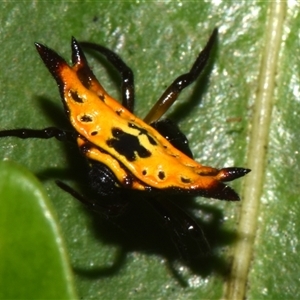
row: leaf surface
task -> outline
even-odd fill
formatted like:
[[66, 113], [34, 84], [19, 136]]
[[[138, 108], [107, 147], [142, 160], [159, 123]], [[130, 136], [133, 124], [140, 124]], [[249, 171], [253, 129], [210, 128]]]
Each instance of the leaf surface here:
[[[300, 189], [298, 177], [300, 167], [298, 129], [300, 108], [299, 85], [299, 5], [294, 2], [178, 2], [30, 2], [3, 2], [1, 13], [1, 71], [0, 128], [5, 129], [21, 127], [40, 128], [49, 126], [68, 127], [55, 83], [35, 52], [33, 42], [45, 43], [70, 61], [70, 37], [99, 43], [116, 51], [134, 71], [136, 84], [136, 114], [143, 117], [170, 83], [179, 75], [188, 71], [197, 55], [203, 47], [214, 27], [219, 27], [219, 39], [207, 70], [195, 84], [184, 91], [168, 114], [188, 136], [195, 158], [203, 164], [216, 167], [231, 166], [244, 166], [252, 169], [252, 174], [231, 184], [242, 196], [242, 203], [230, 203], [200, 198], [196, 199], [192, 214], [203, 223], [212, 247], [212, 254], [203, 265], [189, 267], [178, 260], [172, 244], [162, 232], [158, 220], [148, 207], [138, 203], [133, 225], [125, 219], [117, 226], [89, 213], [78, 203], [54, 184], [55, 179], [66, 181], [77, 189], [85, 189], [84, 165], [76, 148], [56, 141], [18, 140], [14, 138], [0, 139], [0, 158], [18, 162], [37, 175], [44, 185], [56, 211], [74, 273], [79, 296], [88, 299], [156, 299], [160, 298], [193, 299], [218, 299], [297, 298], [298, 292], [299, 205], [298, 197]], [[107, 91], [119, 99], [120, 78], [104, 60], [88, 54], [90, 65]], [[180, 279], [172, 271], [167, 262], [174, 264]]]

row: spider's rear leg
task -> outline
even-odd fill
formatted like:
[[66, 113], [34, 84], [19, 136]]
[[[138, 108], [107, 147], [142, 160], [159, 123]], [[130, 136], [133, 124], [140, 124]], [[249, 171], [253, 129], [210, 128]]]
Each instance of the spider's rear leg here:
[[149, 124], [156, 121], [160, 119], [161, 117], [170, 107], [176, 100], [183, 89], [195, 81], [199, 76], [205, 67], [207, 63], [212, 49], [214, 44], [217, 37], [218, 31], [216, 27], [210, 37], [204, 49], [200, 53], [197, 58], [189, 72], [180, 76], [176, 78], [173, 82], [165, 91], [144, 119], [145, 122]]
[[127, 205], [127, 202], [121, 201], [109, 201], [112, 198], [106, 199], [107, 201], [103, 201], [105, 200], [100, 198], [98, 199], [89, 199], [81, 194], [71, 187], [63, 182], [58, 180], [55, 180], [56, 184], [63, 190], [78, 200], [83, 204], [89, 209], [95, 212], [105, 216], [109, 218], [110, 217], [112, 217], [120, 215], [125, 209]]
[[209, 245], [200, 226], [194, 221], [192, 217], [179, 207], [175, 203], [164, 198], [158, 198], [150, 198], [148, 202], [162, 218], [167, 229], [170, 235], [173, 242], [177, 249], [179, 254], [183, 260], [187, 261], [191, 260], [189, 248], [186, 243], [188, 239], [194, 240], [196, 244], [199, 251], [196, 255], [206, 255], [209, 253], [210, 249]]
[[107, 166], [102, 163], [93, 160], [89, 160], [90, 169], [88, 173], [88, 178], [89, 182], [88, 186], [90, 191], [92, 191], [88, 197], [82, 195], [66, 184], [60, 181], [56, 181], [56, 184], [65, 191], [67, 192], [82, 203], [88, 208], [98, 213], [109, 217], [113, 217], [122, 214], [128, 205], [128, 201], [126, 191], [118, 186], [118, 180], [114, 174]]

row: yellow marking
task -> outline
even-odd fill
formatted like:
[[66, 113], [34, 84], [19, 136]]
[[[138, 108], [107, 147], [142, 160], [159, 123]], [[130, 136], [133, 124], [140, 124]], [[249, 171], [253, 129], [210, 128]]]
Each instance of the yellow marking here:
[[[118, 162], [120, 162], [138, 179], [145, 184], [134, 182], [134, 188], [142, 190], [149, 186], [160, 189], [175, 187], [186, 190], [209, 189], [218, 178], [219, 170], [209, 167], [203, 166], [181, 152], [174, 147], [152, 127], [131, 113], [107, 93], [96, 79], [92, 80], [90, 88], [86, 89], [81, 83], [77, 76], [76, 72], [80, 67], [80, 65], [76, 65], [72, 68], [66, 65], [62, 65], [59, 74], [64, 84], [64, 100], [66, 105], [69, 109], [69, 116], [72, 125], [79, 134], [91, 143], [96, 146], [86, 153], [87, 158], [102, 162], [109, 167], [116, 176], [122, 185], [126, 173], [120, 166]], [[151, 152], [151, 156], [146, 158], [138, 158], [131, 162], [113, 148], [107, 145], [107, 140], [112, 139], [112, 128], [120, 128], [125, 132], [137, 136], [140, 131], [127, 125], [130, 122], [141, 128], [145, 129], [152, 138], [156, 141], [157, 145], [152, 145], [144, 133], [138, 136], [140, 142], [145, 148]], [[75, 91], [83, 101], [83, 103], [76, 102], [70, 95], [70, 90]], [[94, 122], [81, 122], [80, 117], [85, 114], [91, 116]], [[162, 181], [158, 176], [159, 171], [165, 172], [165, 177]], [[110, 154], [104, 154], [96, 148], [98, 147]], [[99, 95], [104, 95], [104, 101], [99, 100]], [[189, 180], [191, 182], [182, 182], [182, 178]], [[146, 169], [148, 174], [143, 175], [142, 171]], [[99, 133], [93, 136], [90, 134], [95, 131]], [[83, 140], [79, 139], [78, 143], [79, 147]], [[121, 117], [115, 112], [122, 112]]]

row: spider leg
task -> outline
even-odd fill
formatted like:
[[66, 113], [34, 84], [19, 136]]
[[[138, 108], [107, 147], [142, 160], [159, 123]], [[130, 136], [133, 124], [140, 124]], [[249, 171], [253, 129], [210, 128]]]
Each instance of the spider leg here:
[[35, 129], [21, 128], [17, 129], [5, 130], [0, 131], [0, 138], [3, 137], [17, 137], [23, 139], [32, 138], [45, 139], [49, 139], [53, 137], [54, 137], [60, 141], [68, 141], [75, 142], [78, 135], [77, 133], [70, 131], [66, 131], [59, 129], [55, 127], [46, 127], [48, 128], [40, 129]]
[[186, 87], [195, 81], [203, 70], [207, 62], [218, 33], [217, 27], [215, 28], [212, 33], [204, 49], [200, 53], [197, 58], [189, 72], [179, 76], [173, 82], [165, 91], [144, 119], [145, 122], [149, 124], [156, 121], [160, 119], [161, 117], [169, 108], [175, 101], [178, 97], [181, 91]]
[[131, 112], [133, 112], [134, 104], [134, 77], [133, 73], [131, 69], [116, 53], [109, 49], [103, 46], [94, 43], [86, 42], [80, 42], [80, 45], [86, 48], [92, 49], [100, 53], [105, 56], [108, 61], [112, 64], [121, 75], [122, 81], [122, 105]]
[[112, 199], [107, 199], [108, 201], [102, 201], [102, 199], [98, 200], [91, 200], [85, 197], [74, 189], [68, 185], [62, 182], [63, 181], [56, 180], [55, 183], [63, 190], [78, 200], [83, 204], [89, 209], [93, 211], [102, 215], [104, 215], [107, 217], [112, 217], [120, 215], [123, 212], [127, 205], [127, 201], [116, 201], [114, 198], [114, 201], [110, 201]]
[[191, 237], [195, 241], [197, 245], [197, 249], [203, 250], [200, 254], [206, 254], [210, 248], [202, 230], [195, 220], [193, 220], [192, 217], [179, 207], [173, 202], [166, 199], [158, 198], [150, 198], [148, 202], [164, 220], [164, 223], [170, 235], [172, 240], [176, 247], [180, 255], [185, 261], [189, 261], [189, 251], [184, 239]]

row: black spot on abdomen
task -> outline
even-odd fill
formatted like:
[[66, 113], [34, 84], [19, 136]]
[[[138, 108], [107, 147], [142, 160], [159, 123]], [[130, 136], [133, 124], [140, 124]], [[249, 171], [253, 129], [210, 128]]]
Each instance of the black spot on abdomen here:
[[73, 100], [78, 103], [82, 103], [84, 102], [82, 98], [78, 95], [77, 91], [70, 90], [69, 93]]
[[158, 174], [159, 179], [163, 180], [165, 177], [165, 172], [163, 171], [159, 171]]
[[86, 115], [82, 115], [80, 118], [80, 121], [86, 123], [93, 122], [93, 118], [91, 116], [84, 114]]
[[191, 183], [191, 180], [188, 178], [182, 177], [180, 178], [182, 183]]
[[144, 129], [139, 127], [133, 123], [129, 122], [128, 125], [131, 129], [132, 128], [139, 130], [139, 135], [146, 135], [146, 138], [147, 136], [149, 142], [151, 143], [149, 144], [155, 145], [153, 146], [157, 145], [157, 143], [154, 139], [148, 132], [148, 131]]
[[137, 155], [141, 158], [146, 158], [151, 156], [151, 152], [141, 145], [139, 139], [135, 136], [131, 134], [127, 133], [122, 130], [118, 128], [113, 128], [112, 130], [112, 134], [114, 138], [108, 140], [107, 143], [108, 146], [114, 148], [120, 155], [125, 156], [128, 161], [133, 161], [137, 159]]

